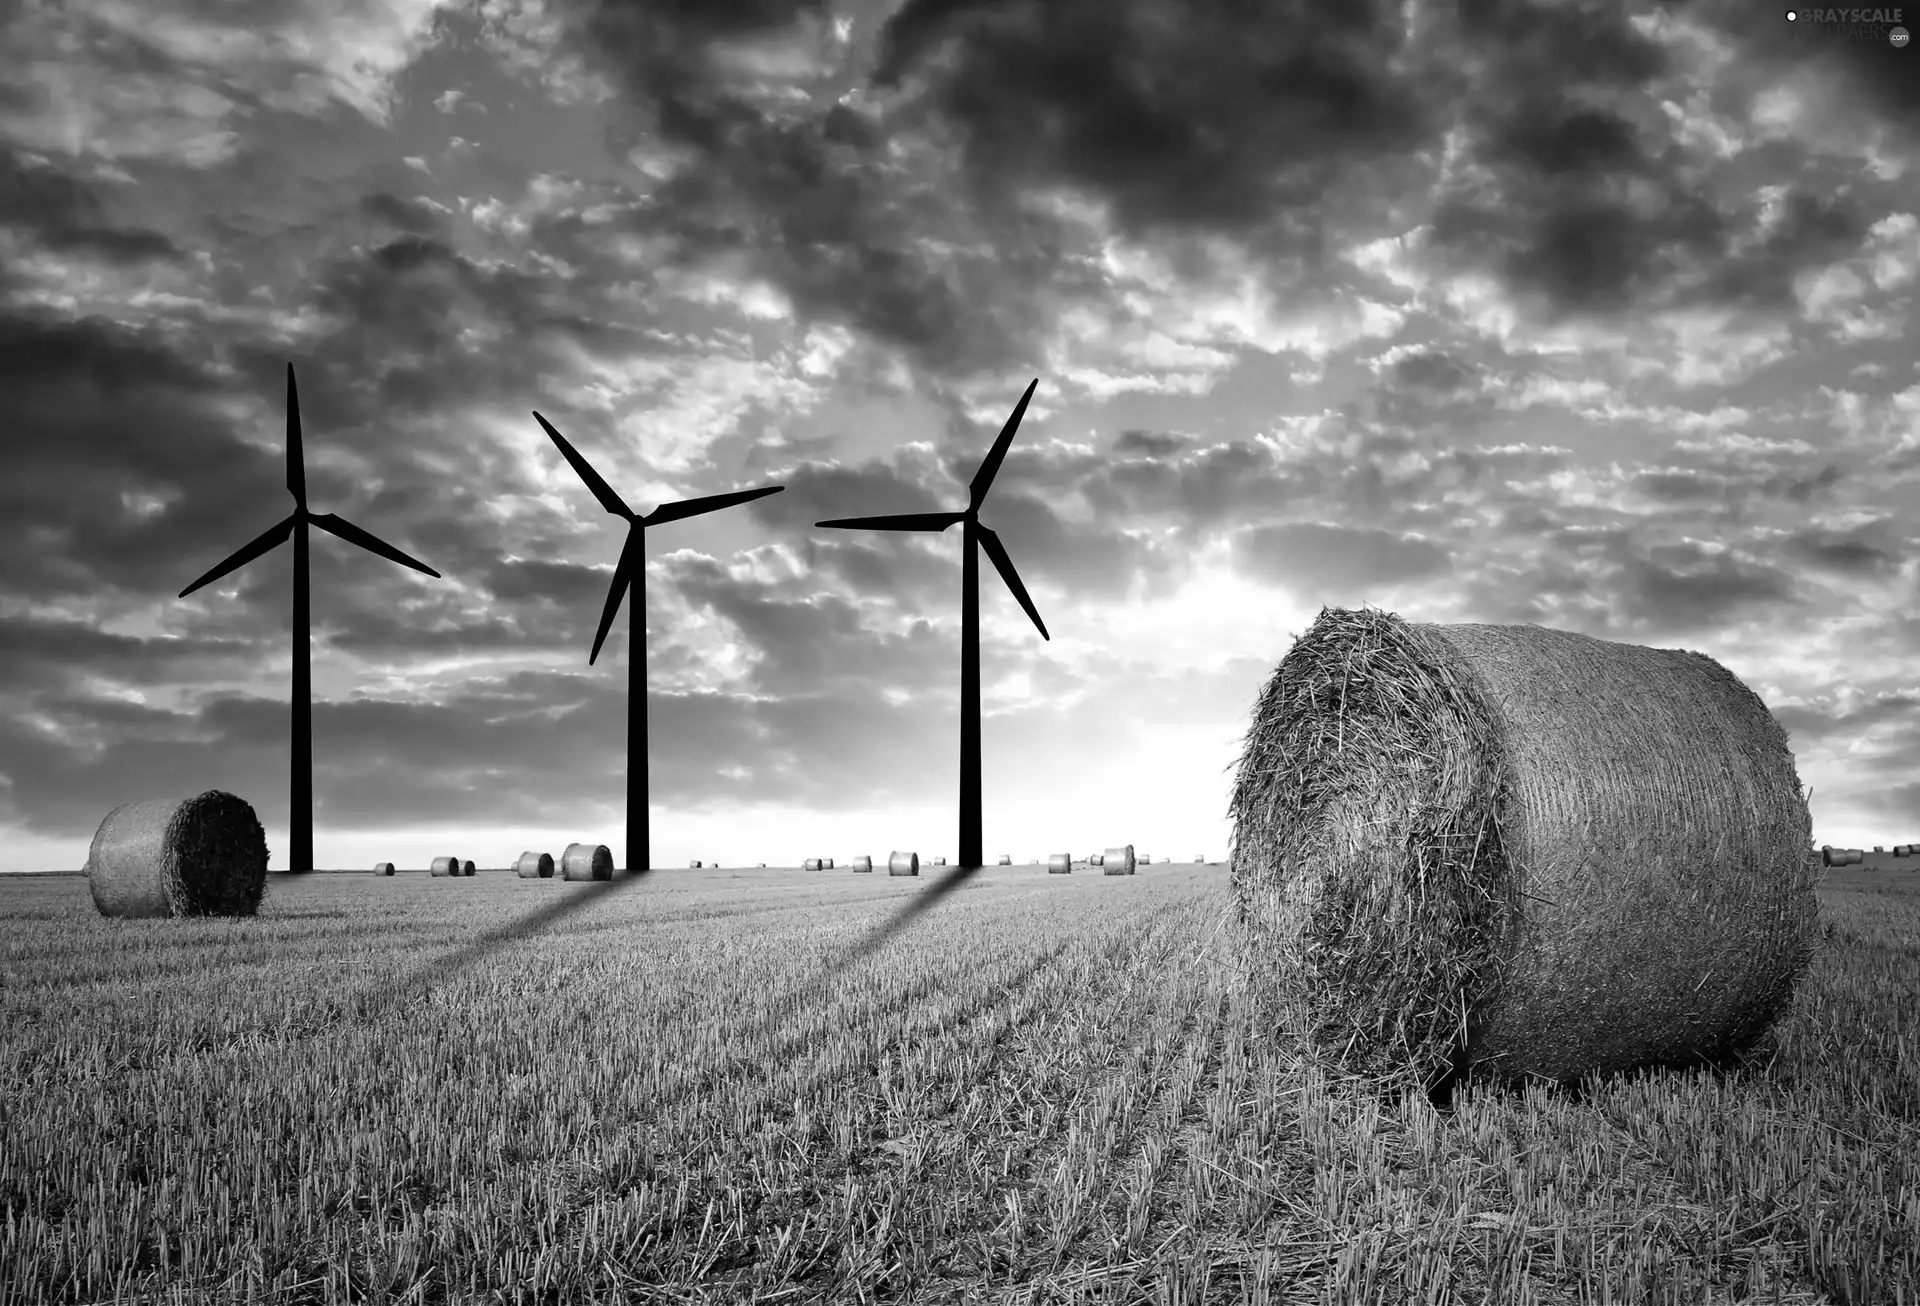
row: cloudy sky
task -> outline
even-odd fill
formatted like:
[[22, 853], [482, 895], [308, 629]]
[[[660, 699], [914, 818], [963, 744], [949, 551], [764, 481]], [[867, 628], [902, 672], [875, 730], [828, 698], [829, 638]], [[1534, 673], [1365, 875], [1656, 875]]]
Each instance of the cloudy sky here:
[[620, 844], [628, 665], [625, 615], [595, 667], [586, 658], [622, 537], [529, 415], [542, 411], [634, 506], [778, 483], [783, 494], [648, 533], [654, 862], [956, 852], [960, 539], [815, 530], [824, 517], [951, 508], [1028, 381], [1040, 386], [986, 507], [1054, 636], [1043, 642], [988, 566], [982, 574], [986, 850], [1022, 858], [1128, 841], [1156, 856], [1224, 853], [1228, 786], [1255, 693], [1320, 606], [1378, 605], [1419, 621], [1529, 622], [1716, 656], [1758, 692], [1789, 729], [1822, 843], [1920, 840], [1920, 398], [1913, 308], [1920, 255], [1920, 55], [1739, 0], [1635, 5], [1359, 0], [731, 0], [29, 0], [0, 9], [0, 870], [76, 868], [110, 807], [222, 787], [250, 800], [286, 866], [290, 548], [182, 600], [177, 591], [284, 514], [284, 367], [297, 367], [311, 499], [429, 563], [436, 582], [315, 532], [311, 557], [318, 864], [419, 864], [446, 848], [490, 866], [581, 838]]

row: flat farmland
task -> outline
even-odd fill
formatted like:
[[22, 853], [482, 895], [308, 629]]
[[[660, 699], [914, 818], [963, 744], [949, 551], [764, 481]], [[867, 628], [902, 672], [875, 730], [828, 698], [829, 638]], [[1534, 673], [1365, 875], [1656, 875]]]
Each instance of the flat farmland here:
[[1572, 1092], [1467, 1090], [1450, 1113], [1373, 1094], [1265, 1035], [1240, 986], [1224, 868], [1153, 864], [1132, 878], [993, 866], [943, 894], [949, 871], [664, 870], [607, 884], [355, 874], [273, 877], [256, 919], [108, 922], [94, 913], [83, 878], [0, 880], [0, 1302], [1498, 1302], [1915, 1302], [1920, 1271], [1920, 879], [1901, 864], [1831, 873], [1820, 891], [1829, 939], [1766, 1055], [1738, 1072], [1649, 1073]]

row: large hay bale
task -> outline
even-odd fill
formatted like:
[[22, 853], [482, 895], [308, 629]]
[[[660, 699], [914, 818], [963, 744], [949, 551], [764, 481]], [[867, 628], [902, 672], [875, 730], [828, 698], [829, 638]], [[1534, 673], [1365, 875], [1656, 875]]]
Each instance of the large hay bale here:
[[1355, 1072], [1436, 1087], [1454, 1070], [1511, 1082], [1531, 1076], [1562, 1082], [1638, 1066], [1713, 1061], [1748, 1049], [1786, 1007], [1818, 938], [1807, 808], [1785, 735], [1761, 701], [1719, 664], [1701, 654], [1624, 645], [1534, 626], [1412, 625], [1382, 611], [1326, 609], [1281, 661], [1258, 702], [1230, 804], [1235, 827], [1229, 869], [1253, 976], [1287, 1027]]
[[125, 919], [185, 916], [248, 916], [256, 913], [263, 896], [268, 857], [264, 831], [248, 802], [224, 791], [210, 790], [188, 799], [142, 801], [123, 804], [109, 811], [92, 840], [86, 866], [91, 895], [100, 915]]
[[555, 861], [549, 853], [530, 851], [522, 852], [516, 863], [516, 872], [519, 878], [527, 879], [538, 878], [553, 878], [555, 870]]
[[585, 882], [596, 881], [611, 881], [613, 874], [613, 861], [610, 850], [606, 845], [591, 845], [583, 843], [571, 843], [564, 851], [560, 865], [562, 878], [567, 881]]
[[373, 873], [377, 876], [392, 876], [396, 874], [394, 863], [387, 861], [374, 864]]
[[430, 875], [437, 878], [456, 878], [461, 875], [459, 858], [449, 857], [436, 857], [430, 864]]
[[832, 857], [827, 857], [823, 859], [824, 869], [835, 869], [835, 862]]
[[917, 852], [892, 851], [889, 856], [888, 865], [890, 876], [919, 876], [919, 860]]
[[462, 861], [461, 868], [461, 874], [465, 877], [473, 877], [476, 873], [476, 865], [471, 859]]
[[1053, 854], [1048, 857], [1047, 866], [1048, 874], [1071, 874], [1072, 859], [1070, 854]]
[[1824, 866], [1835, 867], [1863, 864], [1864, 854], [1858, 849], [1836, 849], [1827, 847], [1822, 849], [1822, 862]]
[[870, 873], [873, 868], [873, 863], [870, 855], [862, 855], [852, 859], [851, 868], [856, 873]]
[[1132, 844], [1105, 849], [1102, 855], [1101, 866], [1105, 875], [1134, 875], [1136, 860]]
[[816, 872], [824, 869], [823, 859], [816, 857], [808, 857], [803, 859], [801, 870], [809, 872]]
[[1010, 866], [1013, 860], [1009, 854], [1003, 854], [999, 856], [997, 864], [1004, 866]]

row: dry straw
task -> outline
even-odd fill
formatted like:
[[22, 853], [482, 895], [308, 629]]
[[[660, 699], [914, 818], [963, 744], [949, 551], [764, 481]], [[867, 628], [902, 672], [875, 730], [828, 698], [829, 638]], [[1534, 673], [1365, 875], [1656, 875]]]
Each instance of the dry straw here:
[[1098, 853], [1094, 853], [1089, 855], [1086, 863], [1091, 867], [1099, 867], [1102, 863], [1102, 854]]
[[1070, 854], [1053, 854], [1048, 857], [1047, 866], [1048, 874], [1071, 874], [1072, 859]]
[[1101, 864], [1104, 875], [1134, 875], [1136, 862], [1133, 845], [1124, 845], [1106, 849], [1102, 856]]
[[919, 876], [919, 860], [917, 852], [892, 851], [889, 856], [888, 865], [890, 876]]
[[475, 863], [471, 860], [464, 860], [461, 865], [461, 874], [465, 877], [471, 877], [475, 875], [476, 871]]
[[395, 864], [389, 861], [377, 863], [373, 869], [373, 874], [380, 876], [391, 876], [395, 875]]
[[1193, 860], [1194, 864], [1205, 864], [1205, 859], [1203, 854], [1195, 855]]
[[946, 856], [937, 856], [932, 861], [932, 865], [937, 866], [945, 866], [948, 864]]
[[823, 859], [816, 857], [803, 858], [802, 871], [815, 872], [823, 870], [824, 866]]
[[1455, 1070], [1510, 1081], [1534, 1076], [1559, 1082], [1640, 1066], [1714, 1061], [1749, 1049], [1786, 1007], [1811, 958], [1818, 929], [1806, 804], [1784, 733], [1761, 701], [1718, 663], [1699, 654], [1618, 644], [1533, 626], [1413, 625], [1380, 611], [1326, 609], [1281, 661], [1257, 704], [1233, 791], [1230, 877], [1254, 975], [1286, 1027], [1356, 1072], [1436, 1088]]
[[148, 918], [182, 916], [246, 916], [255, 914], [262, 899], [268, 858], [264, 832], [251, 805], [229, 792], [210, 790], [188, 799], [143, 801], [119, 805], [107, 814], [92, 841], [86, 867], [92, 898], [101, 915], [117, 918]]
[[591, 845], [583, 843], [572, 843], [567, 846], [561, 860], [561, 875], [564, 880], [580, 882], [612, 880], [613, 860], [607, 845]]
[[696, 859], [689, 862], [689, 869], [703, 869], [703, 861]]
[[823, 859], [823, 864], [825, 869], [835, 869], [835, 864], [833, 857], [827, 857]]
[[553, 878], [555, 871], [555, 863], [550, 853], [530, 851], [522, 852], [516, 863], [516, 872], [519, 878], [527, 879], [544, 878]]
[[1835, 867], [1864, 864], [1864, 855], [1860, 849], [1838, 849], [1826, 848], [1821, 855], [1824, 866]]
[[855, 872], [870, 873], [873, 868], [873, 863], [870, 855], [862, 855], [853, 859], [851, 863], [851, 869]]
[[430, 865], [430, 873], [433, 877], [448, 878], [461, 876], [459, 858], [445, 857], [439, 857], [433, 859]]
[[1007, 866], [1012, 865], [1012, 857], [1008, 854], [1002, 854], [998, 859], [998, 865]]

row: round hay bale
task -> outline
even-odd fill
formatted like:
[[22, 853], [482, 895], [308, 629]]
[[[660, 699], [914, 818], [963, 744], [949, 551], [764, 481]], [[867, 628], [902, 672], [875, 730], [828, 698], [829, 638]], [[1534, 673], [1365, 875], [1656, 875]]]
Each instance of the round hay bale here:
[[825, 869], [835, 869], [835, 864], [833, 857], [827, 857], [823, 859], [823, 864]]
[[945, 866], [948, 864], [946, 856], [937, 856], [932, 861], [932, 865], [937, 866]]
[[1883, 846], [1879, 845], [1875, 845], [1872, 850], [1876, 853], [1883, 853], [1885, 850]]
[[1822, 849], [1822, 861], [1825, 866], [1835, 867], [1862, 864], [1865, 855], [1858, 849], [1837, 849], [1828, 847]]
[[810, 857], [803, 859], [802, 871], [813, 872], [821, 871], [824, 865], [823, 860], [817, 857]]
[[1048, 857], [1047, 866], [1048, 874], [1071, 874], [1072, 859], [1070, 854], [1053, 854]]
[[689, 866], [690, 869], [701, 869], [703, 866], [703, 861], [697, 859], [690, 861]]
[[888, 867], [890, 876], [919, 876], [919, 860], [917, 852], [892, 851], [889, 856]]
[[1193, 859], [1194, 864], [1205, 864], [1205, 859], [1203, 854], [1196, 855]]
[[1138, 865], [1147, 865], [1151, 863], [1151, 857], [1143, 853], [1137, 856], [1136, 860]]
[[374, 864], [373, 873], [377, 876], [392, 876], [396, 874], [394, 863], [388, 861]]
[[609, 881], [613, 878], [613, 861], [610, 850], [606, 845], [591, 845], [583, 843], [571, 843], [565, 849], [560, 864], [563, 880], [576, 882]]
[[1439, 1089], [1455, 1073], [1565, 1082], [1645, 1065], [1691, 1065], [1747, 1050], [1787, 1006], [1818, 939], [1806, 803], [1784, 733], [1759, 699], [1719, 664], [1699, 654], [1614, 643], [1534, 626], [1413, 625], [1381, 611], [1325, 609], [1277, 667], [1257, 704], [1233, 791], [1230, 878], [1258, 991], [1296, 1034], [1355, 1072]]
[[540, 878], [547, 879], [553, 878], [555, 871], [555, 863], [552, 855], [544, 852], [526, 851], [521, 854], [516, 863], [516, 872], [519, 878], [528, 879]]
[[757, 864], [758, 868], [765, 868], [767, 864], [763, 862]]
[[464, 860], [461, 865], [461, 874], [465, 877], [473, 877], [476, 873], [476, 864], [471, 860]]
[[1132, 844], [1106, 849], [1102, 855], [1101, 866], [1105, 875], [1134, 875], [1136, 860]]
[[1089, 855], [1086, 863], [1091, 867], [1099, 867], [1102, 863], [1102, 854], [1098, 853], [1094, 853]]
[[450, 857], [436, 857], [430, 864], [430, 875], [437, 878], [456, 878], [460, 876], [459, 859]]
[[997, 864], [1004, 866], [1010, 866], [1013, 860], [1009, 854], [1003, 854], [999, 856]]
[[862, 855], [852, 859], [851, 868], [856, 873], [870, 873], [873, 868], [873, 863], [870, 855]]
[[251, 805], [233, 794], [211, 789], [188, 799], [143, 801], [123, 804], [109, 811], [92, 840], [86, 867], [92, 899], [101, 916], [126, 919], [198, 916], [254, 916], [261, 901], [269, 855], [264, 832]]

